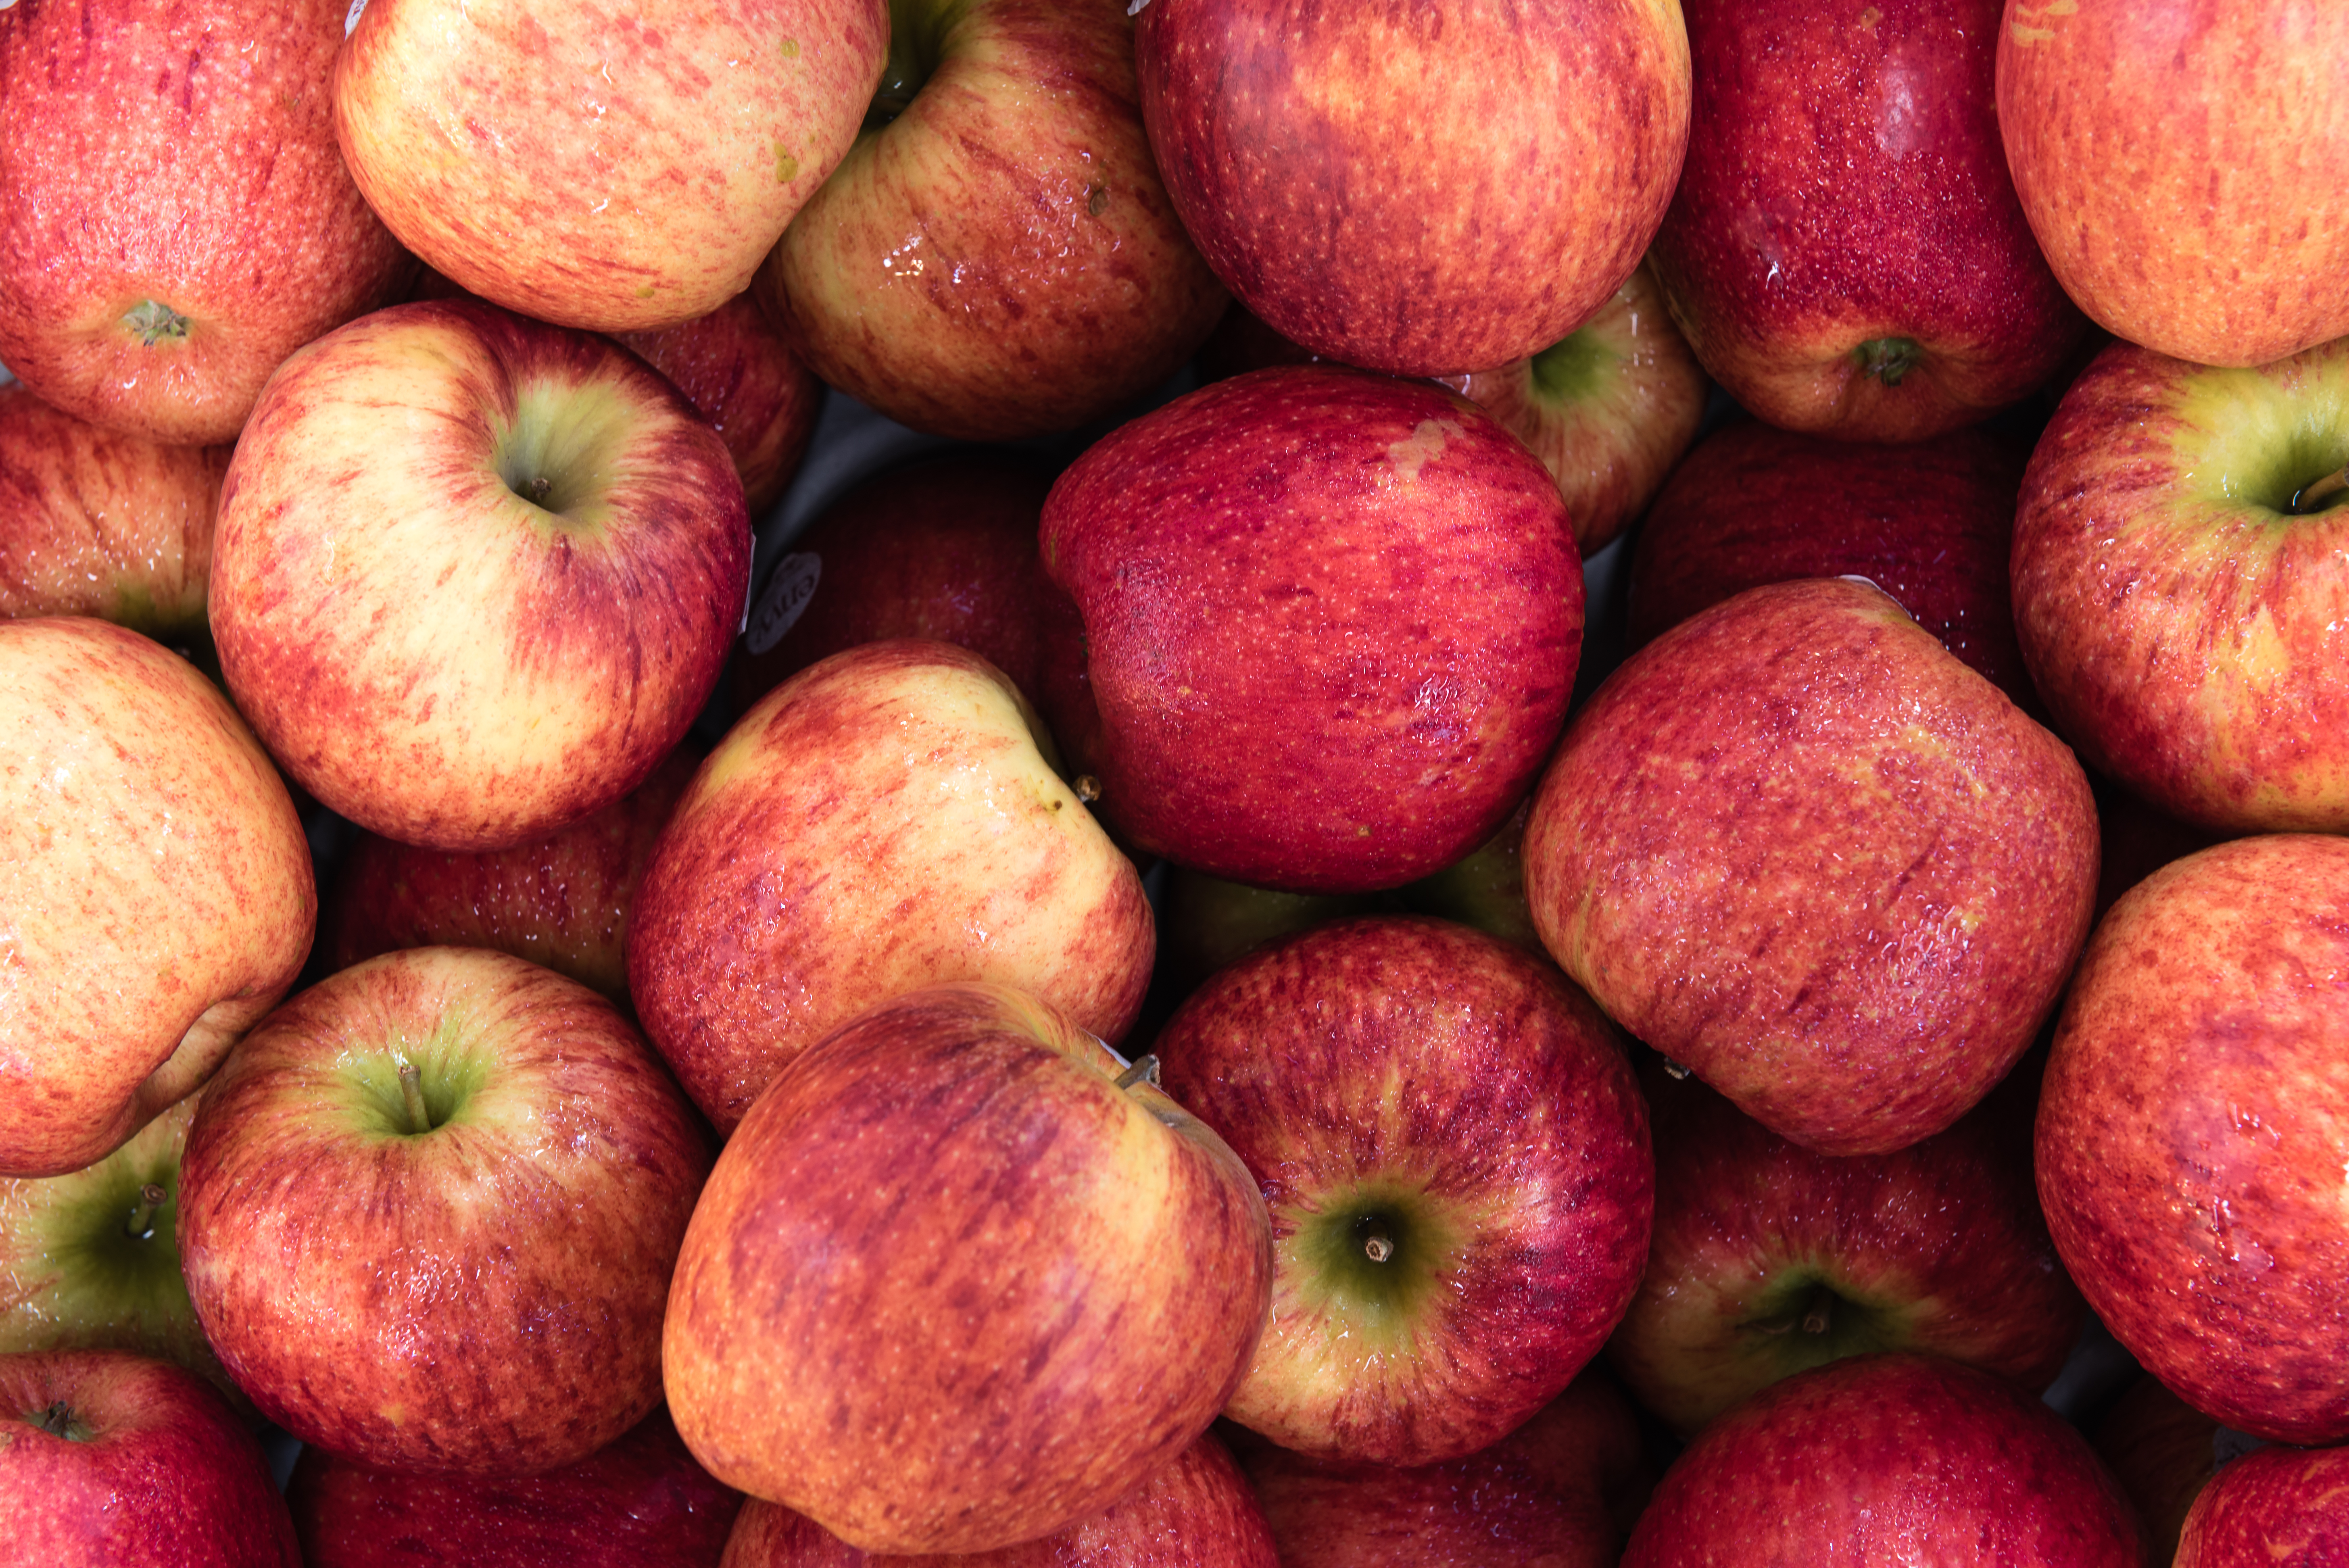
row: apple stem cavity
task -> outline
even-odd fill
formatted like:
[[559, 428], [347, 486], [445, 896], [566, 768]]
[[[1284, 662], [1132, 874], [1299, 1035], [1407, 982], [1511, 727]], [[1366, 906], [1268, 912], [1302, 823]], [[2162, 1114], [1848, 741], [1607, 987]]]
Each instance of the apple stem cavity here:
[[1886, 387], [1897, 387], [1905, 376], [1922, 358], [1922, 347], [1915, 340], [1906, 337], [1889, 337], [1863, 342], [1855, 352], [1863, 374], [1875, 377]]
[[1145, 1081], [1155, 1088], [1161, 1085], [1160, 1059], [1154, 1054], [1144, 1054], [1121, 1072], [1114, 1081], [1117, 1088], [1124, 1090], [1138, 1081]]
[[1383, 1217], [1371, 1214], [1357, 1225], [1364, 1255], [1373, 1264], [1383, 1264], [1392, 1258], [1396, 1250], [1395, 1242]]
[[146, 298], [120, 318], [122, 325], [139, 338], [142, 346], [152, 347], [160, 343], [183, 341], [189, 334], [190, 319], [160, 302]]
[[158, 1183], [150, 1182], [141, 1186], [138, 1203], [134, 1206], [126, 1228], [126, 1234], [135, 1240], [150, 1240], [154, 1233], [154, 1217], [167, 1196], [165, 1189]]
[[2349, 466], [2343, 469], [2329, 473], [2313, 481], [2294, 493], [2289, 504], [2288, 511], [2296, 515], [2305, 515], [2326, 509], [2349, 492]]
[[398, 1064], [398, 1072], [402, 1096], [409, 1124], [409, 1130], [413, 1135], [420, 1135], [432, 1131], [432, 1126], [420, 1086], [420, 1074], [413, 1063], [403, 1060]]
[[519, 493], [534, 505], [543, 507], [553, 489], [554, 481], [548, 477], [542, 475], [532, 479], [521, 487]]
[[1815, 1294], [1801, 1321], [1802, 1331], [1807, 1335], [1821, 1336], [1828, 1332], [1832, 1326], [1834, 1306], [1836, 1298], [1832, 1291], [1822, 1285]]

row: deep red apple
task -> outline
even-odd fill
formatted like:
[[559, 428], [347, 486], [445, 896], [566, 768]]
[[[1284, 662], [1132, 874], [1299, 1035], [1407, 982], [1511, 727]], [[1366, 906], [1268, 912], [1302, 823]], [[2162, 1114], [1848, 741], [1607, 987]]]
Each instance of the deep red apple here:
[[1284, 1447], [1317, 1456], [1395, 1466], [1441, 1464], [1494, 1444], [1557, 1395], [1599, 1349], [1635, 1291], [1647, 1243], [1654, 1180], [1643, 1104], [1613, 1028], [1549, 965], [1480, 932], [1421, 917], [1374, 917], [1324, 926], [1243, 959], [1195, 991], [1156, 1037], [1168, 1092], [1226, 1139], [1261, 1185], [1273, 1217], [1276, 1270], [1271, 1325], [1226, 1414]]
[[2150, 1375], [2139, 1375], [2094, 1429], [2093, 1445], [2137, 1510], [2151, 1568], [2169, 1568], [2176, 1558], [2181, 1527], [2195, 1500], [2217, 1471], [2220, 1461], [2220, 1442], [2227, 1435], [2217, 1420], [2194, 1409]]
[[2180, 1533], [2174, 1568], [2326, 1568], [2349, 1557], [2349, 1449], [2302, 1450], [2271, 1447], [2238, 1459], [2220, 1470], [2196, 1501]]
[[1081, 614], [1088, 694], [1075, 712], [1047, 676], [1046, 712], [1076, 764], [1101, 780], [1101, 813], [1143, 850], [1224, 878], [1300, 892], [1362, 892], [1396, 886], [1450, 864], [1491, 836], [1525, 792], [1561, 724], [1579, 651], [1584, 601], [1578, 559], [1555, 483], [1525, 448], [1472, 404], [1440, 390], [1329, 366], [1270, 369], [1209, 386], [1117, 430], [1091, 449], [1055, 483], [1041, 521], [1044, 567]]
[[683, 394], [724, 440], [743, 486], [747, 510], [755, 526], [779, 501], [807, 449], [822, 406], [823, 384], [795, 354], [747, 292], [704, 314], [671, 326], [618, 334], [618, 340], [646, 359]]

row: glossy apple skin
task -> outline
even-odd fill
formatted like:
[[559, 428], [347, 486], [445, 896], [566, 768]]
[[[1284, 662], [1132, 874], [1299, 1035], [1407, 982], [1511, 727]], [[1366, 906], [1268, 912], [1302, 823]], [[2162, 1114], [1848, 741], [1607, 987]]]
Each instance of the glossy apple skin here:
[[[400, 304], [354, 323], [298, 352], [272, 380], [232, 459], [222, 500], [211, 591], [212, 625], [227, 684], [275, 758], [319, 800], [364, 827], [403, 842], [451, 851], [497, 850], [546, 837], [629, 793], [682, 737], [719, 677], [746, 596], [750, 542], [740, 480], [720, 438], [668, 383], [607, 339], [533, 323], [479, 303], [434, 301]], [[546, 511], [516, 492], [525, 467], [558, 481]], [[540, 420], [542, 452], [518, 447]]]
[[1753, 588], [1682, 623], [1627, 661], [1578, 714], [1535, 795], [1523, 852], [1527, 896], [1545, 945], [1624, 1029], [1690, 1068], [1774, 1132], [1823, 1154], [1885, 1154], [1945, 1129], [2007, 1074], [2051, 1010], [2086, 932], [2097, 872], [2097, 827], [2088, 784], [2072, 754], [1872, 585], [1817, 579]]
[[1154, 162], [1136, 101], [1132, 15], [1122, 0], [966, 0], [957, 5], [901, 1], [893, 8], [890, 77], [919, 84], [902, 113], [859, 140], [774, 248], [756, 284], [764, 305], [823, 380], [913, 428], [969, 440], [1007, 440], [1074, 428], [1116, 410], [1164, 381], [1200, 346], [1227, 299], [1175, 214]]
[[630, 990], [648, 1034], [719, 1132], [730, 1132], [775, 1073], [817, 1039], [890, 995], [925, 985], [978, 979], [1021, 986], [1106, 1040], [1123, 1037], [1146, 992], [1154, 947], [1152, 917], [1136, 872], [1053, 770], [1025, 703], [999, 673], [970, 652], [942, 643], [903, 640], [858, 645], [802, 672], [748, 712], [699, 770], [658, 841], [638, 893], [627, 939]]
[[210, 1077], [235, 1041], [294, 982], [310, 949], [317, 903], [308, 848], [290, 799], [266, 755], [224, 697], [180, 657], [138, 634], [95, 620], [65, 617], [0, 623], [0, 733], [9, 738], [0, 767], [0, 909], [7, 912], [5, 985], [0, 987], [0, 1176], [41, 1177], [79, 1170], [105, 1156]]
[[2349, 1449], [2302, 1450], [2271, 1448], [2243, 1456], [2223, 1468], [2198, 1498], [2181, 1531], [2174, 1568], [2323, 1568], [2349, 1554]]
[[334, 129], [358, 189], [402, 242], [461, 288], [541, 321], [608, 333], [657, 329], [705, 315], [743, 292], [784, 227], [850, 148], [881, 71], [888, 34], [886, 0], [735, 0], [641, 17], [581, 0], [517, 11], [448, 0], [370, 0], [333, 64]]
[[[119, 0], [46, 0], [0, 18], [0, 360], [43, 399], [85, 420], [160, 442], [195, 446], [233, 440], [270, 373], [300, 345], [395, 296], [409, 260], [355, 187], [336, 146], [326, 85], [347, 6], [335, 0], [227, 0], [202, 5]], [[150, 343], [125, 317], [150, 300], [186, 318], [183, 332]]]
[[2075, 6], [2009, 0], [1997, 44], [1996, 99], [2006, 159], [2023, 211], [2058, 280], [2090, 316], [2119, 337], [2198, 364], [2239, 366], [2265, 364], [2349, 333], [2349, 301], [2329, 282], [2349, 269], [2349, 225], [2333, 212], [2277, 208], [2273, 194], [2335, 181], [2349, 160], [2349, 127], [2333, 108], [2333, 85], [2349, 67], [2349, 15], [2331, 6]]
[[1903, 1568], [1917, 1563], [1995, 1563], [2019, 1568], [2141, 1568], [2137, 1534], [2126, 1501], [2079, 1435], [2038, 1401], [1990, 1375], [1936, 1357], [1900, 1354], [1847, 1358], [1776, 1383], [1705, 1429], [1666, 1472], [1622, 1559], [1624, 1568], [1754, 1568], [1796, 1562], [1844, 1568]]
[[1037, 1540], [979, 1553], [879, 1557], [846, 1544], [805, 1517], [779, 1505], [753, 1500], [744, 1510], [721, 1568], [1279, 1568], [1273, 1541], [1248, 1480], [1210, 1431], [1103, 1511]]
[[[1600, 1347], [1639, 1285], [1655, 1183], [1644, 1105], [1611, 1026], [1547, 965], [1504, 943], [1444, 921], [1387, 915], [1326, 925], [1239, 961], [1193, 995], [1156, 1038], [1167, 1091], [1228, 1140], [1260, 1184], [1273, 1218], [1276, 1271], [1271, 1324], [1226, 1414], [1284, 1447], [1319, 1457], [1396, 1466], [1438, 1464], [1487, 1448], [1557, 1396]], [[1379, 1264], [1333, 1264], [1329, 1248], [1359, 1248], [1358, 1226], [1373, 1215], [1392, 1224], [1393, 1255]]]
[[[1914, 441], [1970, 424], [2026, 396], [2055, 372], [2087, 325], [2051, 273], [2019, 206], [2002, 147], [1992, 85], [2001, 0], [1889, 0], [1825, 16], [1804, 0], [1686, 0], [1695, 97], [1686, 166], [1651, 254], [1673, 313], [1703, 366], [1747, 410], [1779, 427], [1854, 441]], [[1921, 350], [1904, 368], [1871, 369], [1862, 346], [1898, 337]]]
[[1689, 118], [1689, 54], [1678, 0], [1578, 0], [1529, 10], [1454, 1], [1400, 11], [1268, 0], [1143, 5], [1134, 34], [1143, 120], [1174, 206], [1215, 272], [1248, 309], [1283, 335], [1342, 363], [1403, 376], [1457, 375], [1530, 356], [1568, 335], [1633, 272], [1656, 229], [1680, 172]]
[[1797, 434], [1752, 420], [1725, 427], [1695, 449], [1662, 488], [1633, 548], [1628, 639], [1635, 649], [1700, 610], [1756, 585], [1806, 577], [1861, 575], [1886, 592], [1958, 656], [2030, 713], [2040, 704], [2015, 636], [2007, 571], [2024, 453], [1981, 428], [1953, 431], [1914, 443], [1889, 447]]
[[[76, 1350], [0, 1356], [0, 1516], [7, 1524], [6, 1544], [12, 1561], [54, 1568], [301, 1568], [294, 1531], [258, 1442], [212, 1388], [182, 1368], [117, 1350]], [[72, 1424], [61, 1438], [36, 1423], [60, 1402]]]
[[754, 526], [777, 505], [808, 448], [822, 405], [823, 387], [746, 292], [698, 316], [668, 327], [619, 334], [618, 339], [667, 378], [716, 429], [732, 457]]
[[0, 384], [0, 618], [74, 614], [110, 620], [165, 642], [203, 634], [214, 515], [230, 449], [166, 446], [91, 424], [47, 406], [19, 384]]
[[973, 449], [945, 452], [886, 470], [848, 490], [794, 540], [774, 573], [815, 572], [815, 588], [790, 625], [761, 650], [760, 614], [774, 578], [754, 606], [753, 623], [732, 679], [733, 695], [745, 709], [787, 676], [833, 654], [863, 643], [905, 637], [941, 640], [969, 648], [1001, 671], [1032, 701], [1039, 693], [1045, 641], [1041, 617], [1050, 585], [1042, 574], [1038, 549], [1038, 524], [1051, 479], [1049, 470], [1018, 454]]
[[[659, 1336], [669, 1272], [711, 1158], [704, 1131], [649, 1048], [606, 1001], [578, 984], [501, 953], [437, 947], [385, 954], [299, 994], [262, 1023], [209, 1088], [188, 1138], [179, 1193], [181, 1256], [197, 1316], [225, 1367], [267, 1417], [305, 1441], [371, 1467], [512, 1478], [574, 1463], [618, 1439], [660, 1401]], [[403, 1057], [419, 1068], [436, 1125], [410, 1135], [396, 1068]]]
[[2143, 1366], [2191, 1404], [2232, 1428], [2277, 1441], [2317, 1445], [2349, 1437], [2348, 1330], [2338, 1311], [2338, 1283], [2349, 1270], [2349, 1217], [2339, 1202], [2344, 1166], [2349, 1164], [2349, 1016], [2333, 979], [2349, 964], [2349, 842], [2324, 835], [2272, 835], [2224, 843], [2166, 866], [2123, 897], [2097, 929], [2065, 1004], [2046, 1076], [2036, 1133], [2037, 1181], [2056, 1245], [2091, 1306]]
[[628, 1005], [625, 943], [628, 916], [659, 833], [672, 815], [701, 758], [689, 744], [672, 752], [640, 787], [609, 807], [543, 841], [504, 851], [466, 853], [419, 849], [364, 832], [347, 851], [322, 914], [322, 944], [337, 972], [378, 954], [407, 948], [443, 945], [486, 948], [512, 954], [585, 984], [622, 1006]]
[[2291, 515], [2292, 496], [2349, 461], [2349, 339], [2251, 370], [2208, 369], [2119, 343], [2104, 351], [2064, 397], [2026, 469], [2010, 560], [2013, 610], [2022, 649], [2058, 726], [2089, 760], [2174, 816], [2220, 831], [2339, 830], [2349, 821], [2349, 676], [2335, 655], [2336, 624], [2348, 611], [2349, 507]]
[[2026, 1061], [1992, 1096], [1945, 1130], [1890, 1154], [1840, 1158], [1814, 1153], [1772, 1133], [1694, 1078], [1675, 1083], [1661, 1072], [1643, 1079], [1653, 1111], [1657, 1174], [1656, 1220], [1644, 1277], [1609, 1346], [1609, 1357], [1640, 1402], [1682, 1434], [1692, 1433], [1777, 1378], [1841, 1357], [1888, 1350], [1924, 1350], [1991, 1371], [2033, 1393], [2054, 1383], [2078, 1337], [2085, 1308], [2057, 1258], [2033, 1186], [2030, 1132], [2036, 1078]]
[[1409, 1469], [1310, 1459], [1259, 1440], [1239, 1450], [1287, 1568], [1616, 1568], [1626, 1534], [1653, 1483], [1634, 1410], [1603, 1372], [1593, 1367], [1518, 1429], [1488, 1448], [1444, 1464]]
[[1491, 836], [1522, 796], [1560, 727], [1580, 648], [1584, 604], [1579, 561], [1557, 490], [1537, 460], [1480, 409], [1445, 392], [1330, 366], [1271, 368], [1207, 387], [1123, 427], [1093, 447], [1054, 484], [1040, 524], [1044, 568], [1081, 615], [1089, 695], [1077, 714], [1048, 687], [1048, 715], [1078, 764], [1101, 779], [1102, 815], [1143, 850], [1229, 880], [1302, 892], [1365, 892], [1397, 886], [1450, 864]]
[[2220, 1423], [2189, 1406], [2150, 1375], [2139, 1375], [2095, 1429], [2093, 1446], [2137, 1511], [2146, 1541], [2147, 1563], [2153, 1568], [2172, 1568], [2183, 1523], [2193, 1503], [2218, 1470]]
[[[679, 1432], [719, 1479], [801, 1512], [867, 1553], [978, 1553], [1038, 1539], [1102, 1511], [1199, 1438], [1237, 1384], [1265, 1322], [1272, 1277], [1268, 1219], [1247, 1170], [1219, 1138], [1143, 1078], [1119, 1088], [1119, 1060], [1068, 1016], [1009, 987], [970, 985], [913, 990], [862, 1015], [803, 1052], [758, 1100], [721, 1155], [678, 1258], [666, 1327], [664, 1373]], [[986, 1419], [942, 1418], [978, 1408]]]
[[311, 1446], [303, 1449], [286, 1492], [305, 1568], [410, 1568], [421, 1562], [463, 1563], [478, 1568], [533, 1568], [557, 1562], [581, 1568], [717, 1568], [744, 1500], [702, 1470], [684, 1446], [664, 1409], [657, 1409], [614, 1443], [573, 1464], [524, 1478], [483, 1480], [460, 1475], [419, 1475], [367, 1469]]

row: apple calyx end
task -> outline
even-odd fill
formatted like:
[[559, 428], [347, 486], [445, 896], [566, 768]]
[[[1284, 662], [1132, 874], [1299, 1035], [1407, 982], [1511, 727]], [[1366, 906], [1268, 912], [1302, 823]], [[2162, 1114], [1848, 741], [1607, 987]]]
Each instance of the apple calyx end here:
[[1902, 379], [1923, 357], [1923, 347], [1913, 338], [1896, 336], [1865, 341], [1854, 351], [1863, 375], [1873, 377], [1888, 387], [1898, 387]]
[[189, 335], [190, 319], [161, 302], [150, 298], [142, 300], [120, 318], [120, 325], [146, 347], [182, 341]]
[[70, 1429], [73, 1423], [69, 1408], [62, 1398], [55, 1401], [36, 1415], [29, 1418], [32, 1424], [50, 1436], [62, 1439], [70, 1440]]

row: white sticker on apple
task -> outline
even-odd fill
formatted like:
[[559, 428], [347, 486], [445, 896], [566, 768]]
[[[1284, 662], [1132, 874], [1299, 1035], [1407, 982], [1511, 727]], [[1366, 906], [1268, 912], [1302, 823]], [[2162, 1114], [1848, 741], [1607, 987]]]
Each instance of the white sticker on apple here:
[[773, 647], [806, 611], [821, 578], [821, 559], [817, 554], [802, 552], [786, 555], [779, 562], [771, 575], [767, 589], [750, 618], [746, 640], [747, 650], [752, 656], [762, 655]]
[[346, 38], [354, 31], [368, 0], [353, 0], [347, 13], [346, 23]]

